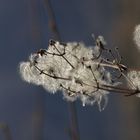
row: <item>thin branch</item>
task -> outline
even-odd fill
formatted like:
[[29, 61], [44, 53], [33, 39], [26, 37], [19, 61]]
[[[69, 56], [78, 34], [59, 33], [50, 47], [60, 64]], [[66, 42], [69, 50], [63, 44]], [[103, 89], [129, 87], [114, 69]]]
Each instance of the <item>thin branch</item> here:
[[58, 28], [56, 22], [55, 15], [51, 4], [50, 0], [44, 0], [44, 4], [46, 8], [48, 16], [49, 22], [49, 26], [52, 32], [57, 40], [61, 41], [60, 32], [59, 34]]
[[5, 140], [12, 140], [11, 130], [10, 129], [8, 125], [4, 123], [0, 123], [0, 128], [2, 131], [4, 135]]
[[[98, 83], [98, 82], [92, 69], [90, 68], [92, 67], [88, 67], [88, 69], [90, 69], [92, 73], [94, 80], [96, 84], [94, 85], [95, 84], [90, 85], [86, 83], [85, 84], [82, 80], [80, 84], [85, 85], [87, 86], [96, 88], [97, 90], [93, 92], [97, 92], [98, 90], [111, 91], [109, 92], [121, 93], [127, 95], [132, 95], [136, 94], [140, 92], [140, 90], [136, 89], [138, 88], [131, 89], [119, 87], [111, 85], [109, 85]], [[71, 81], [73, 79], [65, 77], [60, 77], [55, 75], [51, 75], [42, 70], [36, 65], [33, 66], [41, 73], [39, 74], [43, 74], [51, 78], [56, 79]], [[66, 90], [75, 94], [71, 94], [73, 95], [79, 93], [75, 91], [72, 91], [69, 87], [69, 89], [65, 87], [62, 85], [59, 86]], [[90, 95], [90, 93], [87, 93], [87, 95]]]
[[34, 65], [34, 67], [41, 73], [39, 74], [43, 74], [55, 79], [70, 80], [72, 79], [69, 78], [61, 77], [53, 75], [51, 75], [47, 73], [43, 70], [41, 70], [38, 66]]
[[[63, 58], [74, 70], [74, 66], [67, 60], [63, 54], [64, 54], [66, 53], [61, 53], [59, 49], [56, 47], [55, 43], [53, 43], [53, 45], [59, 54], [59, 55], [63, 57]], [[50, 44], [52, 44], [51, 42]], [[51, 41], [52, 43], [52, 40]], [[53, 42], [54, 42], [54, 41], [53, 40]]]

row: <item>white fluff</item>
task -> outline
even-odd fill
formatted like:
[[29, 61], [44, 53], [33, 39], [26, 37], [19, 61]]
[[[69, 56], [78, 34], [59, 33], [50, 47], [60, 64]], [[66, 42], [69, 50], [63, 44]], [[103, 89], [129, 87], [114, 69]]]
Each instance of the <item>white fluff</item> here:
[[134, 38], [133, 38], [135, 43], [136, 43], [137, 48], [140, 52], [140, 24], [136, 26], [134, 32]]
[[[47, 90], [53, 93], [54, 93], [59, 90], [63, 91], [64, 98], [70, 101], [74, 101], [78, 98], [82, 101], [83, 105], [87, 104], [91, 104], [92, 106], [96, 101], [101, 111], [106, 105], [107, 101], [107, 97], [108, 91], [98, 89], [96, 80], [97, 80], [102, 84], [110, 84], [111, 80], [111, 75], [101, 66], [97, 71], [97, 62], [101, 60], [100, 59], [92, 60], [93, 56], [93, 54], [98, 56], [99, 51], [98, 53], [96, 46], [95, 48], [91, 47], [87, 47], [82, 43], [67, 43], [66, 46], [63, 45], [58, 42], [55, 42], [55, 48], [54, 45], [49, 45], [48, 50], [44, 50], [48, 52], [48, 53], [43, 54], [37, 53], [32, 54], [29, 58], [29, 61], [20, 63], [20, 72], [23, 79], [24, 80], [30, 83], [33, 83], [37, 85], [41, 85]], [[104, 73], [105, 80], [102, 79], [102, 73]], [[102, 99], [103, 100], [105, 100], [103, 106], [101, 106]], [[64, 52], [65, 50], [65, 54], [63, 56], [59, 56], [60, 52], [62, 55]], [[88, 68], [89, 66], [93, 71], [93, 72]], [[103, 38], [99, 38], [102, 39], [103, 41]], [[93, 75], [94, 72], [94, 77]]]

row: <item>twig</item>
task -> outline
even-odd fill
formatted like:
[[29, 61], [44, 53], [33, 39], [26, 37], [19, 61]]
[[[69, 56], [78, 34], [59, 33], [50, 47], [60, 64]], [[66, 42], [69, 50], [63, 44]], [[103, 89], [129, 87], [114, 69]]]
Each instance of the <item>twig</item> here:
[[44, 3], [46, 7], [49, 21], [49, 26], [52, 31], [52, 32], [55, 37], [55, 39], [59, 39], [57, 40], [61, 41], [60, 32], [59, 34], [58, 28], [56, 22], [55, 15], [51, 4], [50, 0], [44, 0]]

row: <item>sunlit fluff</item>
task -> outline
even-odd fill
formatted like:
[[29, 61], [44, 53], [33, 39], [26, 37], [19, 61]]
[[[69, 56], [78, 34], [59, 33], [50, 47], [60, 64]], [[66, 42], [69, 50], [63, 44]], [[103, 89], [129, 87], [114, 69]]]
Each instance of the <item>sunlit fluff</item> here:
[[[128, 77], [131, 81], [130, 83], [129, 81], [129, 86], [134, 89], [138, 89], [139, 91], [140, 87], [140, 71], [133, 70], [129, 72], [128, 73]], [[140, 97], [140, 93], [139, 93], [135, 95], [138, 97]]]
[[57, 41], [51, 41], [49, 45], [48, 50], [41, 50], [36, 53], [32, 54], [29, 58], [29, 61], [20, 63], [20, 73], [23, 79], [24, 80], [30, 83], [36, 84], [37, 85], [41, 85], [48, 91], [52, 93], [54, 93], [59, 90], [63, 92], [64, 98], [68, 100], [69, 101], [74, 101], [79, 98], [82, 102], [84, 107], [87, 104], [93, 105], [96, 101], [98, 105], [100, 110], [104, 109], [107, 103], [107, 95], [109, 91], [101, 89], [100, 89], [98, 84], [102, 85], [111, 83], [111, 76], [109, 72], [105, 70], [104, 66], [99, 66], [99, 65], [101, 58], [96, 59], [96, 58], [99, 54], [99, 50], [98, 46], [92, 47], [87, 47], [82, 43], [78, 43], [74, 42], [72, 43], [62, 44]]
[[138, 49], [140, 52], [140, 24], [136, 26], [134, 32], [134, 42], [135, 42]]

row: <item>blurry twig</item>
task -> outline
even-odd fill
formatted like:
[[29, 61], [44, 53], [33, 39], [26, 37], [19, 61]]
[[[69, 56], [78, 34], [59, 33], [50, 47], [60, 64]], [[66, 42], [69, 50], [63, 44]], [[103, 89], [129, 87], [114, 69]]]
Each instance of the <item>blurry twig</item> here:
[[79, 131], [78, 128], [78, 123], [76, 114], [77, 114], [76, 110], [75, 103], [70, 103], [68, 104], [69, 106], [69, 112], [70, 114], [69, 113], [70, 117], [71, 128], [70, 135], [72, 139], [73, 140], [80, 140], [79, 132], [77, 131]]
[[1, 129], [4, 135], [5, 140], [12, 140], [11, 132], [9, 126], [5, 123], [0, 123], [0, 131]]
[[44, 0], [45, 5], [46, 7], [49, 20], [49, 26], [51, 30], [55, 37], [55, 39], [59, 40], [60, 41], [61, 41], [60, 32], [59, 34], [58, 27], [57, 26], [55, 17], [53, 9], [50, 1], [48, 0]]
[[[44, 99], [43, 94], [40, 94], [37, 96], [38, 102], [36, 107], [35, 105], [35, 109], [32, 114], [32, 139], [35, 140], [39, 140], [43, 139], [43, 129], [45, 128], [43, 128], [45, 112], [44, 110], [45, 106], [44, 103]], [[31, 17], [32, 33], [33, 44], [41, 45], [42, 40], [40, 39], [42, 38], [41, 35], [42, 35], [41, 33], [40, 20], [38, 15], [37, 10], [38, 5], [37, 5], [36, 1], [32, 0], [30, 1], [31, 7], [31, 11], [30, 11], [32, 16]]]
[[[68, 102], [69, 112], [70, 118], [71, 128], [71, 132], [70, 130], [71, 134], [71, 139], [74, 140], [80, 140], [80, 137], [78, 127], [77, 117], [75, 104], [70, 102], [69, 104]], [[57, 27], [57, 23], [56, 22], [55, 17], [51, 3], [49, 0], [44, 0], [45, 5], [48, 13], [49, 24], [50, 30], [51, 28], [53, 35], [54, 33], [55, 39], [56, 39], [60, 41], [61, 41], [61, 39], [60, 34]]]

